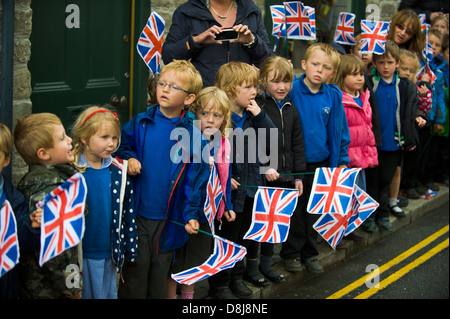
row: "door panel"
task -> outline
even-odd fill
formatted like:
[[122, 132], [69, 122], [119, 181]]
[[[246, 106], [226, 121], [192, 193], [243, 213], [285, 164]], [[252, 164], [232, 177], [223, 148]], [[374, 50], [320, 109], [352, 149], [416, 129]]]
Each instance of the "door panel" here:
[[[130, 45], [129, 40], [131, 8], [129, 0], [70, 0], [66, 1], [42, 0], [33, 0], [31, 5], [33, 10], [33, 22], [31, 39], [31, 55], [29, 66], [32, 78], [32, 91], [31, 100], [33, 104], [33, 113], [46, 112], [54, 113], [60, 117], [67, 130], [72, 125], [75, 119], [83, 109], [92, 105], [100, 105], [109, 104], [113, 96], [122, 103], [115, 106], [123, 125], [128, 119], [129, 113], [129, 77]], [[66, 23], [66, 19], [70, 14], [75, 19], [79, 17], [79, 27], [71, 28]], [[79, 7], [79, 16], [73, 11], [66, 12], [67, 6], [74, 4]]]

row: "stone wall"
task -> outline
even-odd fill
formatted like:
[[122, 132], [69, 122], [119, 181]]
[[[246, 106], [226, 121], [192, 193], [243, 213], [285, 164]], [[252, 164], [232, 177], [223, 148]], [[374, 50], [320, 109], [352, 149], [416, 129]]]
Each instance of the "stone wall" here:
[[380, 10], [380, 20], [383, 21], [390, 21], [392, 16], [398, 11], [398, 7], [401, 1], [399, 0], [366, 0], [366, 6], [373, 5], [377, 5]]
[[[15, 0], [15, 22], [14, 43], [14, 63], [13, 70], [14, 74], [13, 91], [13, 123], [16, 123], [18, 118], [31, 114], [32, 109], [30, 100], [31, 90], [31, 75], [27, 67], [31, 52], [31, 46], [29, 38], [31, 33], [31, 27], [32, 11], [30, 7], [31, 0]], [[13, 176], [13, 183], [17, 184], [20, 179], [25, 173], [28, 168], [18, 153], [14, 149], [13, 156], [12, 166]], [[0, 12], [2, 5], [2, 1], [0, 0]]]

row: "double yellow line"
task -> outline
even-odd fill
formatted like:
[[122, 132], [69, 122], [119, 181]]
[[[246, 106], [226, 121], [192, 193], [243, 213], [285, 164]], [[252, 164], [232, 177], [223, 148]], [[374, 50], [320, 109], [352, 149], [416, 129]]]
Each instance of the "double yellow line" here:
[[[367, 275], [362, 277], [351, 284], [345, 287], [327, 298], [328, 299], [338, 299], [346, 295], [355, 289], [363, 285], [373, 279], [375, 275], [379, 275], [393, 266], [399, 263], [418, 251], [432, 242], [444, 234], [449, 232], [449, 224], [409, 249], [390, 261], [380, 267], [377, 272], [372, 272]], [[416, 267], [444, 249], [449, 246], [449, 240], [448, 238], [431, 249], [421, 256], [388, 277], [382, 281], [375, 287], [370, 288], [354, 298], [357, 299], [364, 299], [368, 298], [380, 290], [384, 288], [401, 277], [412, 269]]]

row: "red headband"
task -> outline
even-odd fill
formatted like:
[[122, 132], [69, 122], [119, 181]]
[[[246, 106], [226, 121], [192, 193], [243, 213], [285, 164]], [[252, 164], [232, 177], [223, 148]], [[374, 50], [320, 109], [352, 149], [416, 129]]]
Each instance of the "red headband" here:
[[95, 114], [101, 112], [108, 112], [112, 114], [117, 120], [118, 122], [119, 120], [118, 115], [115, 113], [110, 112], [109, 110], [101, 109], [96, 111], [95, 111], [88, 115], [83, 122], [81, 126], [85, 126], [84, 125], [88, 119], [94, 115]]

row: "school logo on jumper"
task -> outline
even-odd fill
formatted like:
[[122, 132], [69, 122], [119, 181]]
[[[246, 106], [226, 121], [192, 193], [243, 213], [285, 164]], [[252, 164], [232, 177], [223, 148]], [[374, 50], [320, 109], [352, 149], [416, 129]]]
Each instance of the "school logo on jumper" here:
[[19, 250], [17, 234], [17, 225], [13, 210], [8, 200], [3, 197], [3, 201], [0, 214], [0, 277], [13, 268], [19, 261]]
[[39, 201], [36, 206], [43, 209], [41, 228], [41, 247], [39, 259], [40, 267], [49, 260], [57, 256], [66, 250], [80, 243], [83, 236], [85, 227], [84, 218], [84, 213], [87, 190], [85, 179], [81, 173], [76, 173], [70, 178], [51, 192], [45, 196], [43, 200]]
[[139, 54], [149, 68], [153, 73], [153, 74], [160, 73], [160, 65], [162, 46], [164, 39], [164, 34], [165, 22], [163, 18], [156, 12], [152, 12], [143, 30], [140, 35], [137, 45], [137, 49]]
[[259, 242], [280, 243], [286, 241], [289, 232], [290, 224], [290, 219], [297, 205], [298, 197], [298, 190], [277, 188], [260, 187], [258, 190], [254, 198], [254, 202], [251, 226], [245, 235], [243, 239], [251, 239]]

